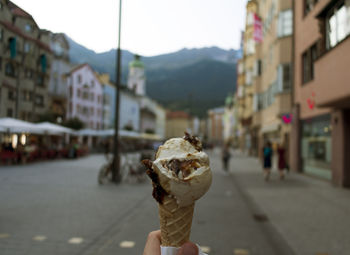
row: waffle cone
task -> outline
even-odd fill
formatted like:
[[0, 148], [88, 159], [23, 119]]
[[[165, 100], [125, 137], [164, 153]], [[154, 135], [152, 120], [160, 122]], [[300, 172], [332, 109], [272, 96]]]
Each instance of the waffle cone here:
[[159, 213], [161, 233], [161, 245], [164, 246], [179, 247], [187, 241], [189, 241], [190, 237], [191, 227], [194, 208], [194, 202], [192, 205], [185, 207], [179, 207], [175, 199], [167, 196], [164, 199], [162, 204], [159, 204]]

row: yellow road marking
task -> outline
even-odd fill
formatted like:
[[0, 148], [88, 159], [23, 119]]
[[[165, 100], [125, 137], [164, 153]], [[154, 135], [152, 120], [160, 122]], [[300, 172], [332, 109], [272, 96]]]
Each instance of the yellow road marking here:
[[249, 251], [245, 249], [234, 249], [233, 254], [236, 255], [249, 255]]
[[10, 237], [10, 235], [6, 233], [0, 233], [0, 238], [6, 238]]
[[205, 253], [209, 253], [211, 249], [210, 248], [209, 246], [200, 246], [201, 250]]
[[79, 244], [83, 242], [83, 238], [78, 237], [75, 237], [71, 238], [68, 242], [68, 243], [73, 244]]
[[47, 239], [47, 237], [42, 235], [40, 235], [33, 237], [33, 240], [38, 241], [43, 241]]
[[135, 242], [131, 241], [123, 241], [118, 245], [122, 248], [133, 248], [135, 246]]

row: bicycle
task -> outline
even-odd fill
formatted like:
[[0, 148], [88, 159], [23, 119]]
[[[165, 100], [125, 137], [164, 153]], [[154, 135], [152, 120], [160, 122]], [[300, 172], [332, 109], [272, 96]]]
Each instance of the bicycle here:
[[106, 183], [107, 182], [112, 180], [112, 174], [113, 160], [110, 160], [110, 161], [103, 165], [101, 167], [98, 174], [98, 183], [101, 185]]
[[[146, 170], [144, 166], [140, 163], [134, 163], [130, 160], [125, 159], [127, 158], [122, 158], [120, 164], [120, 176], [122, 183], [123, 181], [127, 181], [129, 182], [136, 179], [137, 182], [140, 183], [144, 182], [146, 178], [145, 174]], [[101, 167], [98, 174], [98, 182], [101, 186], [102, 185], [109, 181], [112, 181], [113, 159], [110, 160], [110, 161], [103, 165]]]

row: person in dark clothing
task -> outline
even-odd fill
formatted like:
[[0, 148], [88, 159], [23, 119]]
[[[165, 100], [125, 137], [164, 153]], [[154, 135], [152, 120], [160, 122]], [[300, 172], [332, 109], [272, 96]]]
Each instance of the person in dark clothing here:
[[225, 172], [228, 172], [229, 168], [229, 161], [231, 156], [229, 146], [229, 144], [225, 143], [222, 151], [222, 155], [223, 167]]
[[264, 177], [265, 181], [268, 181], [269, 179], [270, 174], [272, 165], [272, 160], [273, 152], [271, 144], [269, 141], [267, 141], [263, 149], [263, 161]]
[[278, 156], [278, 167], [280, 178], [282, 181], [284, 178], [284, 169], [286, 168], [285, 151], [283, 144], [279, 145], [277, 150]]

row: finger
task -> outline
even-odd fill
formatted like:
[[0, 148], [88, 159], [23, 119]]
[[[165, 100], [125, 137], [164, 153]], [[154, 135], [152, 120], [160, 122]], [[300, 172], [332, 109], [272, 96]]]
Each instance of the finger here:
[[159, 255], [161, 254], [160, 249], [160, 242], [161, 234], [160, 230], [156, 230], [158, 231], [153, 231], [149, 233], [144, 250], [143, 255]]
[[195, 244], [191, 242], [186, 242], [188, 243], [183, 244], [177, 254], [178, 255], [198, 255], [199, 251], [198, 250], [197, 244], [196, 246]]

